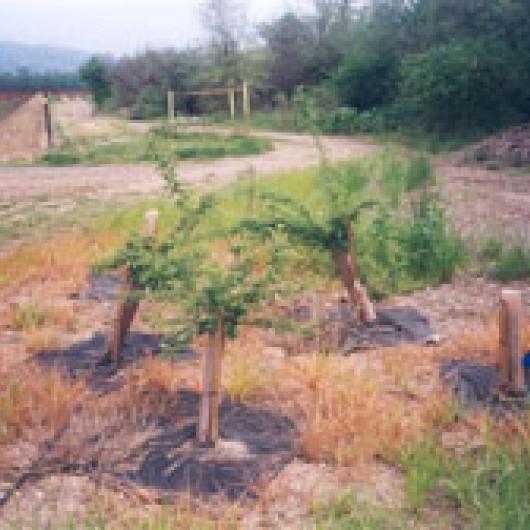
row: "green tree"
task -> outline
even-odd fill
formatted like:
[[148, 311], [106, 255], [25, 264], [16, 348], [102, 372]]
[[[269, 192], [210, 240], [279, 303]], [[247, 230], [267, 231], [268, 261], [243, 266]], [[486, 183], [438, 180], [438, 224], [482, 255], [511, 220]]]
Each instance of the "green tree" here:
[[449, 43], [433, 47], [422, 53], [409, 55], [403, 61], [400, 99], [416, 120], [428, 128], [446, 130], [495, 127], [523, 118], [526, 99], [530, 93], [525, 87], [520, 87], [520, 80], [527, 66], [520, 63], [519, 57], [504, 42], [490, 39], [466, 39], [454, 39]]
[[344, 104], [362, 110], [366, 110], [389, 103], [394, 99], [398, 82], [398, 64], [396, 58], [389, 54], [363, 53], [356, 53], [345, 59], [338, 71], [334, 80], [340, 101]]
[[81, 67], [80, 72], [81, 78], [92, 94], [96, 107], [101, 108], [106, 101], [110, 98], [111, 94], [111, 84], [110, 84], [108, 67], [105, 61], [100, 56], [93, 56]]

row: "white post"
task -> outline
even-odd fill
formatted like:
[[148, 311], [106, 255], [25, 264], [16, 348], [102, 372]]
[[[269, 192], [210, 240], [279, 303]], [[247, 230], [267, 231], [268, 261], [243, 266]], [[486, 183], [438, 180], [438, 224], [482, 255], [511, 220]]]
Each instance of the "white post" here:
[[243, 110], [245, 119], [250, 119], [251, 111], [250, 90], [250, 86], [248, 82], [244, 80], [243, 85]]
[[175, 111], [175, 93], [172, 91], [168, 91], [167, 94], [167, 105], [168, 117], [168, 121], [171, 125], [174, 121]]
[[158, 231], [158, 227], [159, 213], [157, 209], [150, 209], [145, 213], [144, 220], [144, 232], [147, 237], [156, 237]]
[[235, 121], [235, 89], [233, 88], [229, 88], [228, 91], [228, 96], [230, 111], [230, 115], [231, 121]]

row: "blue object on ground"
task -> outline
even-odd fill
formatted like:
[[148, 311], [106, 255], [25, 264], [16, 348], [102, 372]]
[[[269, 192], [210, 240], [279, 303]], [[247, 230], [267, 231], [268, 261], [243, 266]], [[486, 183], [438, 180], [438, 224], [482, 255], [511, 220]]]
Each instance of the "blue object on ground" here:
[[526, 370], [530, 370], [530, 351], [528, 351], [523, 357], [523, 366]]

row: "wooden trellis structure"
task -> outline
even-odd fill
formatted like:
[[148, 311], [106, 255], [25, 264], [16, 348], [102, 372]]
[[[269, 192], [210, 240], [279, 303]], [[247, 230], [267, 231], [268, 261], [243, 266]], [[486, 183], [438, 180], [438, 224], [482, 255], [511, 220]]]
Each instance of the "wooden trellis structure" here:
[[168, 91], [167, 96], [168, 122], [173, 123], [175, 116], [175, 96], [223, 96], [227, 97], [231, 120], [234, 121], [236, 116], [236, 94], [242, 94], [243, 104], [243, 115], [245, 119], [249, 119], [251, 114], [251, 93], [250, 89], [251, 85], [245, 80], [241, 86], [234, 86], [204, 90], [188, 91], [178, 92], [172, 91]]

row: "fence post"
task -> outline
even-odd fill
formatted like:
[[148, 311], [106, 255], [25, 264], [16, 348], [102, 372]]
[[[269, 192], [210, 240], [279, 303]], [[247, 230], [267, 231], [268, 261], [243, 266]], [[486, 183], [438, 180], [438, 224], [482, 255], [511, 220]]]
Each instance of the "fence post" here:
[[250, 119], [251, 113], [250, 87], [249, 83], [245, 80], [243, 83], [243, 110], [245, 119]]
[[520, 290], [504, 289], [501, 294], [501, 301], [499, 327], [499, 363], [501, 374], [501, 384], [503, 389], [512, 393], [520, 393], [525, 391], [524, 373], [522, 363], [521, 329], [522, 313], [522, 294]]
[[224, 325], [221, 320], [214, 332], [209, 332], [209, 337], [208, 346], [203, 354], [203, 374], [202, 391], [199, 412], [199, 418], [197, 436], [199, 444], [210, 445], [215, 445], [219, 436], [219, 410], [221, 399], [221, 383], [222, 359], [224, 348]]
[[230, 117], [231, 121], [235, 121], [235, 89], [232, 87], [228, 89], [228, 99], [230, 111]]
[[[108, 352], [112, 362], [115, 366], [119, 365], [122, 347], [125, 338], [129, 331], [139, 306], [139, 302], [136, 298], [131, 299], [130, 296], [134, 286], [131, 285], [130, 276], [130, 268], [127, 264], [121, 271], [122, 287], [109, 343]], [[159, 213], [157, 209], [149, 209], [144, 216], [144, 234], [146, 237], [157, 238]]]
[[46, 138], [47, 145], [47, 149], [51, 149], [53, 145], [53, 137], [51, 113], [49, 99], [48, 95], [45, 94], [45, 100], [43, 108], [44, 116], [44, 122]]
[[108, 351], [112, 364], [117, 367], [120, 362], [121, 352], [124, 339], [129, 329], [137, 309], [138, 302], [129, 300], [130, 292], [130, 288], [129, 265], [125, 265], [120, 272], [122, 282], [122, 286], [118, 302], [117, 311], [114, 320]]
[[167, 102], [168, 122], [169, 124], [173, 124], [175, 115], [175, 92], [173, 91], [168, 91], [167, 94]]
[[144, 230], [145, 236], [149, 237], [156, 238], [158, 231], [158, 227], [159, 213], [157, 209], [150, 209], [145, 213], [144, 220]]

